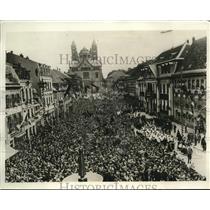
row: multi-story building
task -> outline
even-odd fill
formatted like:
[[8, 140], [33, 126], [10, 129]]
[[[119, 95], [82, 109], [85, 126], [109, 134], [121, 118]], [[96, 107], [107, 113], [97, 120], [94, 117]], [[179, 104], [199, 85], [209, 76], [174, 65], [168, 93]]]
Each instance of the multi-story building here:
[[38, 74], [39, 74], [39, 84], [38, 82], [39, 89], [39, 93], [41, 97], [43, 103], [44, 111], [44, 119], [47, 120], [48, 123], [52, 123], [54, 119], [55, 115], [54, 110], [54, 106], [53, 91], [52, 78], [50, 66], [44, 64], [40, 64], [39, 62], [39, 68], [40, 70]]
[[169, 118], [176, 122], [185, 126], [201, 132], [205, 131], [205, 124], [206, 118], [205, 116], [206, 108], [206, 56], [207, 37], [196, 40], [192, 38], [192, 45], [188, 41], [179, 46], [163, 52], [152, 62], [151, 62], [147, 65], [139, 64], [131, 76], [137, 73], [139, 77], [136, 81], [136, 94], [139, 100], [141, 110], [151, 114], [152, 113], [156, 113], [161, 118]]
[[183, 44], [176, 47], [163, 52], [156, 59], [154, 65], [156, 66], [157, 76], [157, 103], [158, 101], [157, 108], [157, 113], [159, 113], [160, 117], [168, 117], [173, 116], [173, 85], [171, 79], [177, 67], [178, 63], [182, 61], [188, 52], [190, 46], [188, 41]]
[[28, 139], [32, 138], [30, 137], [37, 134], [37, 120], [40, 120], [40, 118], [35, 118], [35, 102], [33, 98], [33, 89], [30, 77], [30, 71], [20, 66], [16, 66], [15, 69], [20, 81], [21, 91], [20, 90], [21, 93], [23, 117], [23, 122], [21, 126], [25, 130], [27, 139]]
[[11, 50], [11, 52], [8, 52], [6, 56], [7, 62], [11, 64], [15, 69], [22, 68], [26, 69], [29, 73], [30, 77], [29, 87], [33, 86], [32, 87], [32, 93], [30, 93], [32, 97], [31, 101], [33, 101], [34, 112], [36, 120], [38, 125], [40, 125], [40, 118], [42, 118], [42, 123], [44, 123], [45, 119], [48, 120], [52, 120], [53, 118], [54, 107], [53, 102], [52, 79], [50, 71], [50, 67], [44, 64], [41, 64], [37, 62], [31, 60], [27, 57], [24, 57], [22, 54], [18, 55], [14, 54]]
[[6, 67], [6, 125], [7, 123], [6, 132], [7, 136], [6, 141], [6, 145], [13, 147], [15, 146], [15, 142], [19, 140], [20, 139], [25, 138], [25, 131], [20, 126], [23, 121], [22, 109], [21, 94], [21, 87], [19, 79], [14, 69], [11, 65], [7, 64]]
[[207, 51], [207, 37], [196, 40], [193, 38], [192, 44], [187, 54], [184, 59], [178, 65], [176, 71], [172, 76], [172, 78], [174, 89], [173, 97], [174, 99], [173, 108], [174, 106], [173, 112], [174, 120], [185, 125], [186, 126], [202, 132], [205, 130], [206, 112], [206, 75], [207, 61], [206, 57]]
[[98, 54], [97, 45], [95, 41], [93, 41], [92, 45], [89, 51], [85, 46], [80, 52], [78, 55], [77, 50], [75, 42], [72, 42], [71, 49], [72, 58], [70, 63], [69, 74], [75, 74], [82, 78], [82, 79], [84, 86], [89, 87], [93, 90], [91, 91], [98, 91], [101, 87], [102, 89], [103, 80], [102, 69], [102, 65], [99, 59], [98, 58]]
[[136, 82], [136, 88], [137, 92], [136, 93], [138, 97], [141, 109], [141, 110], [153, 115], [157, 113], [157, 76], [155, 71], [153, 71], [153, 68], [148, 64], [152, 62], [151, 61], [138, 66], [141, 73], [141, 75]]
[[[37, 104], [33, 97], [33, 90], [30, 77], [30, 71], [18, 64], [19, 65], [14, 65], [10, 68], [13, 68], [18, 78], [20, 86], [20, 98], [21, 114], [22, 122], [18, 125], [18, 129], [25, 134], [26, 139], [30, 139], [32, 135], [36, 135], [37, 131], [37, 126], [38, 122], [41, 118], [37, 116], [35, 112], [35, 108]], [[17, 142], [17, 138], [16, 137], [16, 142], [13, 142], [13, 146], [15, 146]], [[23, 141], [20, 139], [19, 139], [19, 140]]]

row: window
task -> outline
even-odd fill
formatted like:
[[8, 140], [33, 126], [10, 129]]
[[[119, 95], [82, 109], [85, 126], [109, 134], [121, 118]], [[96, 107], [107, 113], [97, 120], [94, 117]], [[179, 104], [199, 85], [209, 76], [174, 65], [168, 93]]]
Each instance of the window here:
[[195, 87], [195, 80], [192, 80], [192, 89], [196, 88]]
[[95, 78], [99, 78], [99, 75], [97, 71], [95, 74]]
[[89, 72], [83, 72], [83, 79], [89, 79]]
[[188, 80], [188, 89], [191, 89], [191, 80]]
[[16, 95], [12, 94], [12, 107], [16, 106], [15, 105], [15, 96]]
[[26, 102], [28, 103], [29, 96], [28, 93], [28, 89], [25, 89], [26, 95]]
[[21, 113], [18, 113], [19, 124], [21, 124], [22, 120], [22, 116]]
[[9, 95], [6, 95], [6, 108], [10, 108], [10, 102]]
[[163, 84], [163, 94], [165, 94], [165, 84]]
[[196, 87], [199, 87], [199, 80], [196, 80]]
[[24, 103], [25, 99], [24, 90], [22, 88], [21, 91], [22, 100]]
[[167, 95], [169, 92], [170, 85], [168, 84], [167, 84]]
[[38, 69], [36, 67], [35, 72], [35, 73], [38, 78]]

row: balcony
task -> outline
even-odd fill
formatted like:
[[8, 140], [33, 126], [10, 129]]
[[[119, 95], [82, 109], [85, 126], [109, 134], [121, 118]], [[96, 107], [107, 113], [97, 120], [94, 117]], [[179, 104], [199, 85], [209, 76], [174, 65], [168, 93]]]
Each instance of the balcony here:
[[156, 93], [155, 93], [151, 91], [147, 91], [146, 93], [146, 97], [151, 98], [156, 98]]
[[6, 109], [6, 115], [9, 116], [7, 115], [12, 115], [17, 113], [22, 112], [22, 106], [20, 105], [17, 106], [9, 108]]
[[17, 138], [22, 136], [25, 135], [25, 129], [23, 128], [18, 129], [20, 130], [12, 129], [11, 133], [9, 133], [11, 138], [16, 137], [17, 137]]

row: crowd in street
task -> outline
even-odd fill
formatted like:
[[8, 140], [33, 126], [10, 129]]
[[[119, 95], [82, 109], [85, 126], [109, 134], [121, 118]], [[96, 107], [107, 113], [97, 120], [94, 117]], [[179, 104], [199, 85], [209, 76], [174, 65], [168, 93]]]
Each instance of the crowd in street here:
[[140, 116], [135, 117], [131, 117], [132, 109], [124, 102], [123, 98], [116, 95], [104, 95], [103, 97], [93, 98], [81, 98], [75, 102], [71, 116], [67, 119], [61, 119], [54, 125], [47, 125], [40, 130], [37, 136], [33, 137], [31, 141], [26, 141], [18, 145], [19, 149], [18, 153], [6, 160], [6, 182], [38, 182], [61, 181], [66, 177], [74, 173], [78, 173], [78, 156], [80, 148], [84, 147], [85, 166], [85, 170], [94, 172], [103, 176], [104, 181], [174, 181], [205, 180], [205, 177], [202, 176], [184, 162], [177, 158], [174, 139], [160, 130]]

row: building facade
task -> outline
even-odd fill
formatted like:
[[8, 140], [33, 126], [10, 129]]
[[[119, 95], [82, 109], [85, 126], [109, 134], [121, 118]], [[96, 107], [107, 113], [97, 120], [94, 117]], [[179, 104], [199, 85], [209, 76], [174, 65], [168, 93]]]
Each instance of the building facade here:
[[[50, 66], [44, 65], [46, 64], [41, 64], [32, 60], [31, 60], [26, 56], [25, 58], [22, 54], [18, 55], [15, 54], [11, 51], [6, 54], [6, 58], [8, 63], [12, 65], [15, 69], [21, 69], [19, 68], [26, 69], [29, 73], [30, 79], [29, 83], [30, 83], [28, 87], [32, 87], [32, 92], [30, 89], [31, 93], [27, 96], [33, 97], [30, 99], [33, 103], [33, 108], [34, 112], [34, 116], [37, 122], [36, 123], [39, 127], [41, 123], [44, 124], [44, 121], [47, 120], [53, 121], [54, 112], [52, 83], [52, 79], [50, 71]], [[40, 120], [41, 117], [41, 122]]]
[[[36, 109], [37, 103], [34, 99], [33, 94], [34, 96], [34, 93], [31, 81], [30, 75], [30, 71], [20, 65], [16, 65], [12, 66], [8, 64], [7, 67], [7, 72], [6, 76], [11, 78], [11, 72], [14, 72], [13, 75], [16, 75], [18, 79], [19, 87], [19, 93], [14, 95], [12, 93], [10, 97], [11, 88], [9, 83], [6, 84], [7, 90], [10, 90], [6, 96], [6, 106], [8, 118], [7, 117], [8, 124], [8, 128], [10, 128], [12, 124], [13, 125], [12, 127], [17, 129], [21, 135], [16, 135], [15, 134], [14, 139], [11, 139], [11, 143], [10, 145], [14, 147], [18, 145], [18, 141], [29, 140], [30, 140], [32, 136], [37, 134], [37, 125], [38, 123], [41, 119], [41, 117], [37, 117]], [[15, 116], [10, 116], [11, 110], [10, 111], [11, 104], [15, 105], [19, 104], [19, 106], [12, 107], [14, 110], [19, 111], [19, 114]], [[19, 102], [17, 102], [18, 96], [19, 94]], [[19, 123], [15, 123], [16, 121]]]
[[34, 118], [35, 114], [35, 109], [34, 105], [35, 105], [33, 97], [33, 89], [30, 78], [30, 74], [29, 70], [25, 69], [20, 66], [15, 68], [16, 71], [20, 81], [21, 91], [20, 89], [22, 105], [23, 121], [21, 125], [21, 129], [22, 127], [26, 133], [26, 137], [30, 140], [32, 136], [37, 134], [37, 120]]
[[142, 111], [146, 112], [153, 115], [157, 113], [157, 77], [155, 72], [150, 64], [153, 61], [145, 62], [146, 63], [139, 65], [139, 67], [140, 77], [137, 79], [136, 84], [136, 94], [139, 100], [139, 103]]
[[140, 109], [150, 114], [155, 114], [164, 119], [170, 119], [175, 122], [182, 125], [187, 128], [191, 128], [197, 132], [205, 132], [206, 116], [206, 79], [207, 63], [206, 56], [207, 38], [205, 37], [197, 40], [196, 41], [193, 37], [191, 45], [188, 40], [183, 44], [179, 46], [163, 52], [151, 63], [143, 65], [143, 64], [138, 65], [137, 69], [139, 78], [136, 81], [136, 95], [139, 99]]
[[49, 66], [45, 64], [40, 64], [39, 62], [39, 70], [40, 70], [38, 74], [39, 76], [39, 84], [38, 82], [39, 90], [39, 94], [40, 94], [43, 107], [43, 112], [44, 118], [43, 123], [45, 123], [45, 121], [50, 124], [54, 122], [55, 115], [54, 104], [53, 87], [51, 71], [50, 66]]
[[98, 54], [97, 45], [95, 41], [93, 41], [92, 45], [89, 51], [85, 46], [78, 54], [75, 42], [72, 42], [71, 48], [71, 52], [72, 58], [70, 64], [69, 70], [68, 74], [75, 74], [82, 78], [83, 83], [84, 87], [90, 87], [93, 91], [97, 91], [101, 89], [102, 88], [103, 80], [102, 69], [102, 65], [98, 58]]
[[22, 109], [21, 92], [21, 88], [19, 79], [14, 69], [11, 65], [7, 64], [6, 67], [6, 113], [6, 126], [7, 124], [6, 131], [6, 137], [7, 135], [6, 141], [6, 145], [13, 147], [15, 146], [15, 141], [16, 141], [20, 138], [25, 138], [25, 134], [24, 130], [20, 128], [20, 126], [23, 120]]
[[157, 113], [159, 113], [160, 117], [172, 117], [173, 115], [173, 89], [172, 76], [175, 72], [178, 64], [184, 59], [190, 47], [188, 41], [183, 44], [169, 50], [165, 51], [158, 56], [154, 64], [156, 68], [157, 74], [157, 103], [158, 101], [157, 108]]
[[178, 64], [176, 71], [172, 76], [172, 81], [174, 89], [173, 98], [174, 96], [174, 107], [173, 112], [174, 120], [178, 122], [178, 123], [182, 123], [186, 126], [194, 129], [199, 132], [205, 132], [206, 116], [206, 90], [207, 86], [206, 83], [207, 61], [206, 57], [207, 51], [207, 38], [202, 38], [197, 40], [193, 39], [191, 47], [188, 52], [183, 61]]

